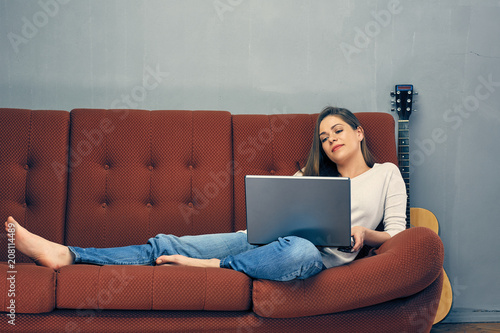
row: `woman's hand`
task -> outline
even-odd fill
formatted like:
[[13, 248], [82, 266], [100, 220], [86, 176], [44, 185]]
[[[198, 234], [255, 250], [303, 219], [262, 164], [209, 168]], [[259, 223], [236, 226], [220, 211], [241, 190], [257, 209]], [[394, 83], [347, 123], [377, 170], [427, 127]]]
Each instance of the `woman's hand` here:
[[351, 251], [351, 252], [355, 252], [360, 250], [363, 247], [365, 240], [367, 228], [359, 226], [355, 226], [351, 228], [351, 235], [354, 239], [355, 244], [354, 245]]
[[365, 244], [374, 247], [378, 247], [383, 244], [387, 240], [392, 237], [386, 232], [382, 231], [377, 231], [373, 230], [360, 226], [355, 226], [351, 228], [351, 236], [354, 238], [355, 244], [352, 250], [354, 252], [360, 250]]

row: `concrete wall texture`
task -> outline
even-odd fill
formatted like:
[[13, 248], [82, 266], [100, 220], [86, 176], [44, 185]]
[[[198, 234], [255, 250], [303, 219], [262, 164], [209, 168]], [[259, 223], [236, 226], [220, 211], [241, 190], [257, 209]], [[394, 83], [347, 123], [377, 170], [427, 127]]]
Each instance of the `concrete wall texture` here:
[[500, 181], [498, 174], [500, 155], [500, 1], [496, 0], [359, 0], [355, 1], [335, 0], [207, 0], [137, 1], [62, 0], [18, 1], [1, 0], [0, 8], [0, 106], [38, 109], [115, 108], [227, 110], [233, 113], [317, 113], [326, 105], [343, 106], [354, 112], [369, 111], [390, 112], [390, 92], [397, 83], [411, 83], [419, 93], [410, 119], [411, 145], [411, 206], [429, 209], [438, 217], [446, 253], [444, 266], [454, 289], [453, 309], [445, 322], [500, 321], [499, 243]]

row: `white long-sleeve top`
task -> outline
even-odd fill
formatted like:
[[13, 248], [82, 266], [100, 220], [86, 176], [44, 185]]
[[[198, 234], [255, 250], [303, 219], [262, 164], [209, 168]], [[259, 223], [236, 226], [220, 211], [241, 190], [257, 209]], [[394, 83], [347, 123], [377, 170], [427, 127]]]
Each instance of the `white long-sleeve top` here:
[[[382, 220], [384, 225], [384, 231], [388, 233], [391, 237], [404, 230], [406, 222], [406, 207], [407, 199], [405, 183], [397, 166], [391, 163], [386, 163], [382, 164], [375, 164], [371, 169], [356, 177], [351, 179], [351, 227], [358, 226], [362, 226], [374, 230]], [[356, 256], [358, 252], [346, 253], [338, 251], [336, 247], [319, 247], [324, 265], [328, 268], [345, 264], [351, 262]]]
[[[375, 230], [381, 221], [383, 221], [384, 229], [391, 237], [404, 230], [405, 230], [406, 207], [407, 199], [405, 183], [397, 166], [391, 163], [376, 164], [371, 169], [358, 176], [351, 179], [351, 227], [360, 226]], [[346, 264], [355, 259], [357, 252], [346, 253], [338, 251], [337, 247], [318, 247], [321, 253], [324, 265], [328, 268]], [[294, 176], [303, 176], [299, 170]]]

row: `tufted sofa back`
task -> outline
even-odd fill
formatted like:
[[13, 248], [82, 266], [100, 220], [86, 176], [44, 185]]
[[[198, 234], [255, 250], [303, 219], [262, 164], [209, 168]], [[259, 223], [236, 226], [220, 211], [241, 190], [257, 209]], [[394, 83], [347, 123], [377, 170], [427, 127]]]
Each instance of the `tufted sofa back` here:
[[229, 112], [217, 111], [166, 111], [78, 109], [71, 112], [71, 137], [70, 144], [68, 202], [66, 226], [66, 244], [76, 246], [111, 247], [145, 243], [148, 238], [160, 233], [170, 233], [179, 235], [221, 232], [230, 232], [233, 228], [233, 221], [231, 116]]

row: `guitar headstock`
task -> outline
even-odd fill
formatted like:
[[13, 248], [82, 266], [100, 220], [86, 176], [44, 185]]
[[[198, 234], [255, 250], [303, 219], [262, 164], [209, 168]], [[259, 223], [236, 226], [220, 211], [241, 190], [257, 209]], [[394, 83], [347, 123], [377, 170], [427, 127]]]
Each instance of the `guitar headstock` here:
[[414, 96], [419, 93], [413, 91], [413, 85], [407, 84], [401, 84], [395, 86], [395, 90], [390, 95], [395, 98], [392, 102], [394, 106], [390, 111], [397, 111], [400, 120], [408, 120], [413, 110], [412, 105]]

